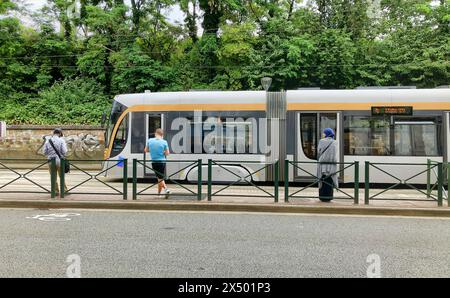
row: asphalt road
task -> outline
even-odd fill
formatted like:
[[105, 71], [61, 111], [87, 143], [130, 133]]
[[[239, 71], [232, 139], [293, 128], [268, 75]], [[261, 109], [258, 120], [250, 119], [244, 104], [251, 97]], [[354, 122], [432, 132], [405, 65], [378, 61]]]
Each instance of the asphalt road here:
[[[66, 277], [66, 269], [71, 263], [66, 262], [69, 255], [80, 255], [81, 277], [367, 277], [368, 255], [378, 254], [380, 258], [381, 277], [450, 277], [450, 220], [444, 219], [292, 215], [267, 214], [221, 213], [141, 212], [66, 210], [13, 210], [1, 209], [0, 214], [0, 277]], [[59, 213], [79, 213], [68, 221], [45, 221], [29, 217]]]

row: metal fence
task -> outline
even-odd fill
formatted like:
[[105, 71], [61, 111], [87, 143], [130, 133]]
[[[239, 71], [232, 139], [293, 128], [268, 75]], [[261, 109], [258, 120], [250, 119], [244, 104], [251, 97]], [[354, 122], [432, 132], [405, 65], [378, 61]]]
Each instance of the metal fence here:
[[[358, 161], [350, 163], [340, 162], [331, 163], [323, 162], [304, 162], [285, 160], [284, 177], [289, 177], [290, 168], [293, 168], [294, 171], [297, 170], [310, 180], [307, 185], [300, 187], [300, 189], [290, 192], [291, 188], [288, 180], [285, 181], [284, 186], [284, 198], [285, 202], [289, 202], [289, 198], [319, 198], [317, 189], [317, 185], [319, 182], [324, 183], [330, 186], [344, 196], [334, 196], [333, 199], [347, 199], [353, 200], [354, 204], [359, 204], [359, 163]], [[353, 193], [347, 192], [335, 185], [328, 184], [323, 177], [317, 176], [317, 173], [311, 173], [311, 170], [306, 166], [308, 165], [319, 166], [320, 164], [325, 165], [329, 164], [337, 166], [337, 170], [326, 177], [342, 174], [347, 170], [353, 170], [354, 176], [354, 189]], [[311, 188], [315, 186], [315, 191], [318, 195], [297, 195]]]
[[[48, 194], [53, 198], [60, 192], [61, 198], [71, 194], [84, 195], [118, 195], [127, 201], [128, 195], [128, 160], [78, 160], [70, 161], [71, 171], [69, 175], [60, 170], [58, 174], [55, 160], [0, 159], [0, 193], [14, 194], [19, 193]], [[370, 201], [383, 200], [420, 201], [437, 202], [437, 206], [442, 206], [445, 197], [450, 207], [449, 189], [450, 163], [443, 163], [430, 160], [423, 164], [399, 163], [374, 163], [366, 161], [364, 165], [364, 180], [360, 181], [360, 162], [334, 163], [337, 167], [336, 172], [329, 175], [342, 175], [346, 177], [346, 184], [353, 184], [353, 191], [332, 185], [338, 194], [334, 199], [342, 199], [353, 200], [354, 204], [359, 204], [359, 185], [364, 181], [364, 203], [369, 205]], [[207, 186], [206, 197], [209, 202], [215, 197], [242, 197], [242, 186], [249, 186], [259, 192], [259, 194], [246, 193], [244, 197], [261, 197], [272, 198], [274, 202], [279, 202], [280, 162], [238, 161], [221, 161], [209, 159], [207, 164], [199, 160], [166, 160], [167, 164], [182, 163], [169, 173], [157, 173], [164, 176], [165, 180], [177, 186], [181, 192], [170, 195], [191, 196], [198, 200], [203, 200], [203, 183]], [[284, 201], [288, 203], [291, 198], [318, 198], [317, 183], [322, 179], [311, 168], [319, 162], [301, 162], [284, 160]], [[143, 160], [133, 159], [132, 164], [132, 199], [137, 200], [140, 196], [155, 195], [148, 190], [157, 185], [157, 181], [139, 189], [140, 179], [145, 176], [138, 174], [138, 166], [155, 174], [151, 160]], [[412, 190], [418, 197], [406, 196], [400, 198], [395, 192], [388, 197], [381, 196], [399, 187]], [[309, 177], [309, 181], [299, 186], [288, 178], [293, 169], [304, 176]], [[273, 184], [264, 186], [256, 182], [254, 177], [263, 173], [270, 173], [273, 178]], [[372, 184], [371, 179], [376, 171], [378, 179], [384, 175], [387, 185], [382, 189], [377, 188]], [[104, 177], [106, 173], [113, 169], [120, 174], [120, 181], [112, 182]], [[189, 178], [197, 185], [193, 186], [179, 180], [187, 177], [184, 172], [196, 169], [196, 175]], [[242, 167], [243, 164], [255, 165], [245, 174], [231, 170], [234, 166]], [[218, 181], [217, 169], [237, 179], [230, 181]], [[102, 169], [98, 170], [85, 166], [94, 163], [102, 164]], [[65, 160], [61, 160], [60, 168], [64, 169]], [[313, 193], [306, 194], [306, 189], [313, 189]], [[349, 173], [353, 175], [352, 181], [348, 181]], [[404, 175], [410, 173], [405, 180]], [[206, 180], [204, 173], [207, 168]], [[64, 184], [69, 184], [66, 190]], [[60, 184], [57, 188], [58, 177]]]
[[[442, 163], [430, 163], [430, 162], [422, 164], [418, 163], [374, 163], [366, 161], [365, 164], [365, 204], [369, 204], [370, 200], [385, 200], [408, 201], [437, 201], [438, 206], [442, 206], [443, 202], [443, 190], [444, 176]], [[382, 173], [391, 180], [390, 186], [385, 188], [381, 191], [371, 194], [370, 189], [370, 174], [372, 170], [376, 170], [380, 173]], [[412, 199], [414, 198], [404, 198], [392, 197], [394, 198], [379, 197], [383, 194], [398, 187], [401, 186], [414, 190], [416, 194], [422, 195], [422, 198]], [[405, 179], [396, 175], [392, 171], [393, 168], [400, 169], [405, 169], [402, 173], [406, 173], [406, 170], [411, 167], [419, 167], [424, 168], [409, 174], [409, 176]], [[418, 178], [423, 175], [427, 175], [427, 190], [423, 190], [417, 187], [413, 180]], [[431, 171], [436, 170], [436, 181], [437, 187], [435, 192], [430, 188]]]
[[[439, 163], [428, 159], [427, 162], [427, 198], [431, 198], [433, 193], [439, 187]], [[450, 176], [450, 163], [443, 163], [441, 173], [443, 181], [441, 186], [442, 190], [443, 197], [447, 198], [448, 206], [450, 206], [449, 190], [450, 182], [449, 184]], [[437, 179], [433, 184], [432, 179], [433, 178]], [[446, 183], [447, 189], [444, 188]], [[446, 180], [445, 178], [446, 175]]]
[[[122, 160], [110, 160], [106, 161], [100, 160], [72, 160], [68, 161], [71, 169], [70, 174], [73, 178], [73, 174], [78, 174], [82, 177], [81, 182], [76, 181], [74, 186], [68, 186], [66, 190], [64, 185], [68, 183], [72, 180], [67, 179], [66, 174], [64, 171], [66, 160], [61, 160], [60, 181], [60, 190], [61, 198], [63, 198], [67, 195], [75, 194], [92, 195], [118, 195], [122, 196], [123, 200], [127, 200], [128, 192], [128, 162], [127, 158]], [[107, 172], [115, 168], [119, 168], [122, 173], [122, 179], [118, 186], [115, 185], [102, 177]], [[99, 171], [95, 170], [87, 170], [86, 164], [92, 164], [93, 163], [106, 163], [106, 167]], [[94, 192], [88, 191], [92, 188], [87, 188], [89, 182], [91, 187], [96, 187], [103, 186], [107, 191], [99, 191]], [[80, 166], [85, 165], [85, 167]]]
[[[279, 201], [279, 161], [271, 162], [249, 161], [215, 161], [209, 158], [208, 163], [207, 195], [208, 201], [211, 201], [213, 197], [223, 196], [230, 197], [242, 197], [242, 195], [230, 194], [223, 194], [223, 191], [237, 185], [244, 185], [251, 186], [260, 191], [260, 195], [244, 195], [247, 197], [266, 197], [273, 198], [275, 203]], [[256, 184], [253, 180], [253, 176], [267, 169], [272, 170], [274, 174], [274, 180], [273, 193]], [[212, 187], [214, 179], [213, 174], [213, 166], [223, 170], [228, 173], [237, 178], [235, 181], [227, 182], [223, 182], [226, 185], [217, 190], [213, 191]], [[228, 168], [227, 166], [240, 166], [243, 164], [247, 164], [262, 165], [262, 167], [251, 172], [244, 176], [239, 175]]]
[[[144, 170], [149, 170], [154, 173], [160, 175], [164, 176], [164, 180], [172, 183], [180, 187], [180, 189], [184, 191], [183, 193], [171, 193], [171, 195], [185, 195], [192, 196], [200, 200], [202, 199], [202, 160], [169, 160], [163, 161], [167, 164], [179, 163], [183, 163], [188, 164], [167, 175], [168, 169], [163, 174], [154, 169], [152, 163], [155, 161], [149, 160], [141, 160], [133, 159], [133, 178], [132, 183], [133, 185], [132, 190], [133, 196], [133, 200], [137, 200], [138, 196], [149, 195], [154, 195], [147, 192], [150, 189], [158, 185], [158, 181], [156, 181], [152, 184], [140, 190], [138, 188], [138, 166], [141, 166]], [[186, 170], [194, 168], [195, 166], [197, 169], [197, 191], [193, 190], [180, 183], [178, 179], [174, 178], [180, 173]]]
[[[20, 159], [0, 159], [0, 193], [22, 193], [45, 194], [50, 194], [53, 199], [56, 195], [56, 164], [54, 160], [38, 160], [30, 159], [26, 160]], [[36, 177], [31, 177], [32, 174], [36, 174], [40, 170], [44, 171], [48, 174], [50, 174], [50, 180], [41, 180]], [[19, 189], [16, 188], [18, 182], [24, 182], [24, 181], [28, 182], [28, 186], [21, 185]]]

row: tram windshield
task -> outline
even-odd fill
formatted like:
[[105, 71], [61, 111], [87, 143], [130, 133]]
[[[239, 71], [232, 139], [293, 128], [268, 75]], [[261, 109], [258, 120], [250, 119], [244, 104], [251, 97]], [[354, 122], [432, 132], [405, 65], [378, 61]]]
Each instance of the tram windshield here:
[[105, 137], [105, 140], [106, 146], [109, 146], [111, 139], [113, 130], [122, 113], [126, 110], [126, 106], [125, 106], [120, 103], [116, 101], [114, 101], [109, 119]]

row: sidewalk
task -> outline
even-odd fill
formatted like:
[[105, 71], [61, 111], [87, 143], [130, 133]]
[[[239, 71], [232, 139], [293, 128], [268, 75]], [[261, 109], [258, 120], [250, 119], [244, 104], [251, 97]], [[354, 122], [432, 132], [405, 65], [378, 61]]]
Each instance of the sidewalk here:
[[[161, 210], [184, 211], [222, 211], [255, 212], [300, 213], [307, 213], [369, 215], [416, 216], [450, 217], [450, 209], [445, 201], [443, 207], [437, 207], [437, 202], [395, 201], [371, 201], [369, 205], [364, 205], [363, 199], [359, 205], [355, 205], [352, 200], [335, 200], [329, 203], [325, 203], [313, 198], [299, 199], [292, 199], [286, 204], [280, 192], [280, 201], [275, 204], [273, 198], [260, 198], [248, 197], [250, 190], [241, 193], [239, 197], [224, 196], [220, 197], [213, 197], [211, 202], [206, 200], [206, 189], [204, 189], [203, 200], [199, 201], [192, 196], [174, 194], [167, 198], [152, 194], [138, 197], [134, 202], [130, 191], [126, 201], [119, 195], [88, 195], [72, 194], [63, 199], [59, 198], [51, 199], [48, 194], [8, 194], [0, 193], [0, 208], [28, 208], [51, 209], [114, 209], [137, 210]], [[406, 196], [407, 194], [398, 191], [398, 196]], [[177, 190], [173, 186], [172, 191]]]

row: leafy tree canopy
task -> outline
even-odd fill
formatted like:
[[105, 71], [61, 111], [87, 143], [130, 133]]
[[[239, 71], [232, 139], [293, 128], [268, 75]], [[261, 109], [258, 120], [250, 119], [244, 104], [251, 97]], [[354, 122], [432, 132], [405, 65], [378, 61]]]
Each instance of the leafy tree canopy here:
[[[0, 119], [13, 123], [73, 123], [82, 124], [99, 123], [102, 112], [110, 109], [111, 99], [117, 94], [150, 91], [184, 91], [194, 89], [235, 90], [261, 90], [260, 79], [265, 76], [273, 77], [272, 90], [293, 89], [304, 87], [339, 88], [353, 88], [360, 86], [416, 85], [420, 88], [450, 85], [450, 0], [251, 0], [78, 0], [79, 6], [74, 6], [74, 0], [48, 0], [42, 11], [30, 13], [20, 0], [0, 0]], [[185, 14], [184, 20], [174, 24], [168, 21], [166, 12], [176, 6]], [[33, 19], [33, 25], [22, 21], [22, 15]]]

